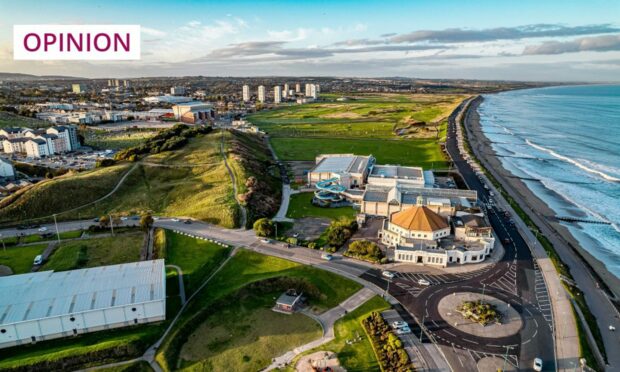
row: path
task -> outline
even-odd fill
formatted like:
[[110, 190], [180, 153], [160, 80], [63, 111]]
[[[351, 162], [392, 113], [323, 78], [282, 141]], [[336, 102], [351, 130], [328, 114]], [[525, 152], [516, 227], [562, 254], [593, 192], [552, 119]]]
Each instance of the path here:
[[331, 341], [335, 338], [334, 331], [334, 323], [349, 312], [353, 311], [363, 304], [375, 295], [375, 292], [368, 288], [363, 288], [337, 306], [317, 316], [306, 310], [302, 313], [316, 320], [323, 327], [323, 336], [319, 339], [313, 341], [298, 347], [280, 356], [273, 359], [273, 363], [263, 370], [268, 371], [287, 365], [298, 355], [304, 352], [315, 348]]
[[289, 222], [294, 222], [294, 220], [286, 217], [287, 212], [289, 207], [290, 197], [293, 194], [299, 193], [299, 191], [291, 189], [290, 184], [283, 184], [282, 191], [282, 198], [280, 207], [276, 215], [273, 219], [274, 221]]
[[181, 303], [183, 306], [186, 302], [186, 298], [184, 286], [183, 274], [182, 270], [179, 266], [171, 264], [167, 264], [166, 267], [168, 268], [172, 268], [176, 270], [178, 274], [179, 288], [179, 295], [181, 299]]
[[241, 228], [244, 229], [246, 228], [247, 220], [247, 211], [245, 207], [241, 204], [237, 198], [238, 192], [236, 180], [234, 173], [230, 167], [228, 163], [226, 154], [224, 150], [224, 131], [222, 131], [220, 151], [222, 157], [231, 179], [233, 188], [233, 197], [239, 208], [241, 216], [240, 223]]

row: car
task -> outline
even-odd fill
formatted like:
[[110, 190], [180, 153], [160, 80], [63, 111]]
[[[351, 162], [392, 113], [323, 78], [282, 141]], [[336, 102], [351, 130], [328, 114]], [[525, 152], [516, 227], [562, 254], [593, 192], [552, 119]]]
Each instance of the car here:
[[323, 254], [322, 253], [321, 258], [325, 260], [330, 261], [334, 258], [333, 257], [331, 254]]
[[412, 333], [410, 328], [407, 326], [408, 327], [403, 327], [396, 330], [395, 332], [399, 335], [409, 334]]
[[41, 255], [37, 255], [34, 259], [33, 264], [36, 265], [41, 265], [43, 262], [43, 256]]
[[406, 327], [409, 327], [407, 323], [403, 321], [394, 321], [391, 325], [393, 329], [398, 329]]
[[494, 192], [490, 191], [489, 190], [489, 194], [491, 197], [495, 196]]
[[156, 216], [154, 216], [153, 219], [154, 221], [158, 221], [160, 218]]
[[538, 358], [535, 358], [533, 364], [533, 369], [538, 372], [542, 371], [543, 366], [543, 362], [542, 359]]
[[192, 221], [188, 219], [184, 221], [184, 224], [192, 224]]
[[174, 222], [179, 222], [179, 219], [177, 218], [172, 218], [171, 220]]
[[261, 242], [266, 244], [270, 244], [271, 242], [271, 240], [266, 238], [262, 238], [264, 239], [261, 239]]
[[122, 221], [124, 221], [128, 220], [128, 217], [124, 216], [122, 217], [120, 217], [121, 222]]
[[613, 332], [614, 331], [617, 329], [612, 325], [610, 325], [609, 328], [609, 330]]
[[393, 279], [395, 276], [395, 274], [387, 270], [382, 272], [382, 276], [389, 279]]
[[137, 216], [132, 216], [131, 219], [134, 220], [139, 220], [139, 217]]
[[503, 241], [504, 244], [509, 244], [511, 243], [511, 239], [509, 238], [504, 238]]
[[44, 232], [48, 230], [47, 227], [41, 227], [37, 230], [40, 232]]
[[418, 282], [419, 285], [426, 286], [430, 286], [431, 284], [428, 280], [424, 279], [419, 279]]

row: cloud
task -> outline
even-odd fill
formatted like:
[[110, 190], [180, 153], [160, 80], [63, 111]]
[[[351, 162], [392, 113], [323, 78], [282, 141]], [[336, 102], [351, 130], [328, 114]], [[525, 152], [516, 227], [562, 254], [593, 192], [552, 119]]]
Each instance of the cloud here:
[[397, 35], [397, 33], [384, 33], [386, 34], [381, 34], [380, 37], [385, 38]]
[[527, 46], [522, 53], [525, 55], [541, 55], [558, 54], [588, 51], [604, 52], [605, 51], [620, 51], [620, 34], [618, 35], [607, 35], [592, 37], [586, 37], [564, 42], [554, 41], [545, 42], [538, 45]]
[[145, 35], [157, 37], [162, 37], [166, 35], [166, 32], [165, 32], [155, 29], [147, 27], [141, 26], [141, 32], [145, 34]]
[[392, 36], [388, 39], [391, 43], [433, 42], [448, 43], [483, 42], [501, 40], [515, 40], [529, 38], [577, 36], [620, 32], [620, 28], [614, 27], [609, 24], [588, 25], [571, 27], [555, 24], [534, 24], [515, 27], [504, 27], [475, 30], [455, 28], [440, 30], [423, 30]]

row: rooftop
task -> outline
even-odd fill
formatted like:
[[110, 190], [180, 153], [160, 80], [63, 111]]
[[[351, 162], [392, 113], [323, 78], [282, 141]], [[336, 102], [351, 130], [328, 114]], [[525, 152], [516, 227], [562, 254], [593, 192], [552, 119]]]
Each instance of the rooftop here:
[[8, 324], [29, 320], [73, 314], [81, 312], [160, 300], [165, 299], [165, 287], [164, 260], [145, 261], [60, 272], [47, 271], [7, 276], [0, 279], [0, 324]]
[[410, 179], [423, 178], [423, 171], [421, 167], [406, 167], [398, 165], [375, 165], [371, 171], [369, 176], [372, 177], [398, 178], [405, 179]]
[[411, 231], [424, 231], [431, 232], [444, 229], [449, 227], [445, 219], [434, 212], [425, 206], [415, 206], [393, 214], [390, 219], [390, 222], [396, 225]]
[[317, 158], [320, 158], [312, 172], [323, 173], [336, 173], [340, 174], [347, 173], [361, 173], [368, 167], [371, 156], [360, 156], [352, 154], [345, 154], [343, 155], [321, 155]]

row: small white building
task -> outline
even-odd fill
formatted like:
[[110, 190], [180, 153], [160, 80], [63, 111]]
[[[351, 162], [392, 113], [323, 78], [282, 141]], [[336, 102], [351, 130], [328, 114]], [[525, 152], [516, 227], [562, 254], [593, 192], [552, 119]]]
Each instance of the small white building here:
[[0, 348], [4, 348], [91, 332], [165, 320], [166, 306], [165, 269], [164, 260], [145, 261], [60, 272], [47, 271], [7, 276], [0, 279]]

